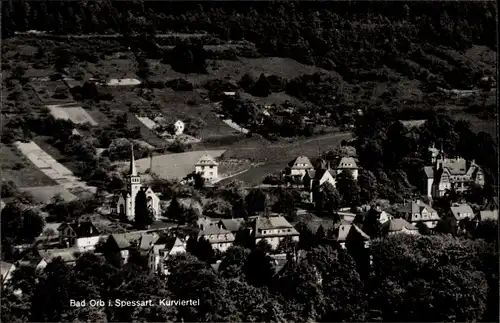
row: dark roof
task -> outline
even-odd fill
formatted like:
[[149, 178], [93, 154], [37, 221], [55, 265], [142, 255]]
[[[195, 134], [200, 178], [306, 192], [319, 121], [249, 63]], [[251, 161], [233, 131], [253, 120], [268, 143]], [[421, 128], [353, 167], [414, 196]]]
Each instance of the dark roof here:
[[417, 228], [413, 225], [405, 220], [401, 218], [395, 218], [397, 219], [392, 219], [388, 221], [388, 231], [391, 232], [398, 232], [403, 230], [404, 229], [415, 231], [418, 231], [418, 228]]
[[225, 229], [230, 231], [233, 232], [238, 231], [240, 228], [245, 222], [246, 221], [242, 218], [238, 218], [234, 219], [221, 219], [220, 221], [222, 225]]
[[89, 221], [85, 221], [87, 222], [78, 222], [69, 224], [69, 225], [76, 234], [77, 238], [96, 236], [100, 234], [99, 232], [93, 223]]

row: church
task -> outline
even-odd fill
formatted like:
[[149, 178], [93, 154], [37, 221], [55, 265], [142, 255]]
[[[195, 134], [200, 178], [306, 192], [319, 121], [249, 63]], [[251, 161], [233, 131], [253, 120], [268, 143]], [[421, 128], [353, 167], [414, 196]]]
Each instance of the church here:
[[115, 210], [121, 217], [126, 217], [129, 221], [133, 221], [135, 218], [135, 202], [138, 191], [145, 191], [148, 207], [156, 219], [161, 215], [160, 204], [160, 200], [150, 187], [144, 187], [141, 183], [141, 179], [137, 172], [134, 156], [133, 146], [131, 146], [131, 156], [129, 173], [127, 177], [127, 189], [121, 192], [121, 193], [118, 197]]

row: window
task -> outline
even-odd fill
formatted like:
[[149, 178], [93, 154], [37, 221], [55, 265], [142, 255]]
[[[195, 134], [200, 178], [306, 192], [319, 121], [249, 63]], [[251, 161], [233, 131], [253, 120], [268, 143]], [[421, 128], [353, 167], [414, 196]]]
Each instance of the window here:
[[210, 169], [213, 169], [213, 166], [209, 166]]

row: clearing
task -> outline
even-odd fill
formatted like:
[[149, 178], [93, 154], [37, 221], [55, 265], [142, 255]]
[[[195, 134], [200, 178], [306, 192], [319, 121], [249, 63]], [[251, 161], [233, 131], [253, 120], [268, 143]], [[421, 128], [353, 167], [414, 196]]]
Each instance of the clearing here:
[[[220, 157], [226, 150], [207, 150], [205, 151], [196, 151], [174, 154], [170, 154], [155, 156], [153, 156], [152, 163], [152, 172], [161, 178], [168, 179], [182, 179], [194, 171], [194, 166], [203, 155], [208, 154], [215, 158]], [[144, 174], [150, 168], [151, 162], [150, 157], [136, 160], [137, 171]], [[118, 165], [122, 166], [124, 170], [129, 166], [128, 162], [119, 162]]]
[[66, 189], [70, 191], [75, 190], [75, 192], [87, 191], [95, 193], [96, 189], [95, 187], [89, 186], [85, 183], [80, 181], [72, 172], [54, 159], [38, 146], [35, 142], [32, 141], [27, 143], [17, 142], [15, 144], [18, 149], [37, 167], [49, 177]]
[[13, 181], [17, 187], [28, 187], [54, 185], [57, 183], [41, 171], [19, 151], [14, 147], [10, 147], [0, 142], [0, 155], [1, 179], [7, 181]]
[[50, 110], [50, 112], [56, 119], [60, 119], [69, 120], [76, 124], [83, 124], [88, 123], [93, 126], [97, 126], [98, 124], [83, 108], [78, 106], [74, 107], [63, 105], [49, 105], [45, 106]]

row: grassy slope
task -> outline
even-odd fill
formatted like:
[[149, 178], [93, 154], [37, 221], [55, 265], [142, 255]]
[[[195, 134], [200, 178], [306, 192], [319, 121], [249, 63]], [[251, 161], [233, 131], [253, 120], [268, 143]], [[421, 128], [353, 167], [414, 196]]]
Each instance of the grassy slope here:
[[[56, 185], [58, 184], [41, 171], [18, 151], [15, 147], [10, 147], [4, 144], [0, 144], [1, 176], [2, 180], [9, 181], [13, 181], [17, 187], [30, 187], [52, 185]], [[13, 169], [17, 164], [23, 168], [17, 169]]]

